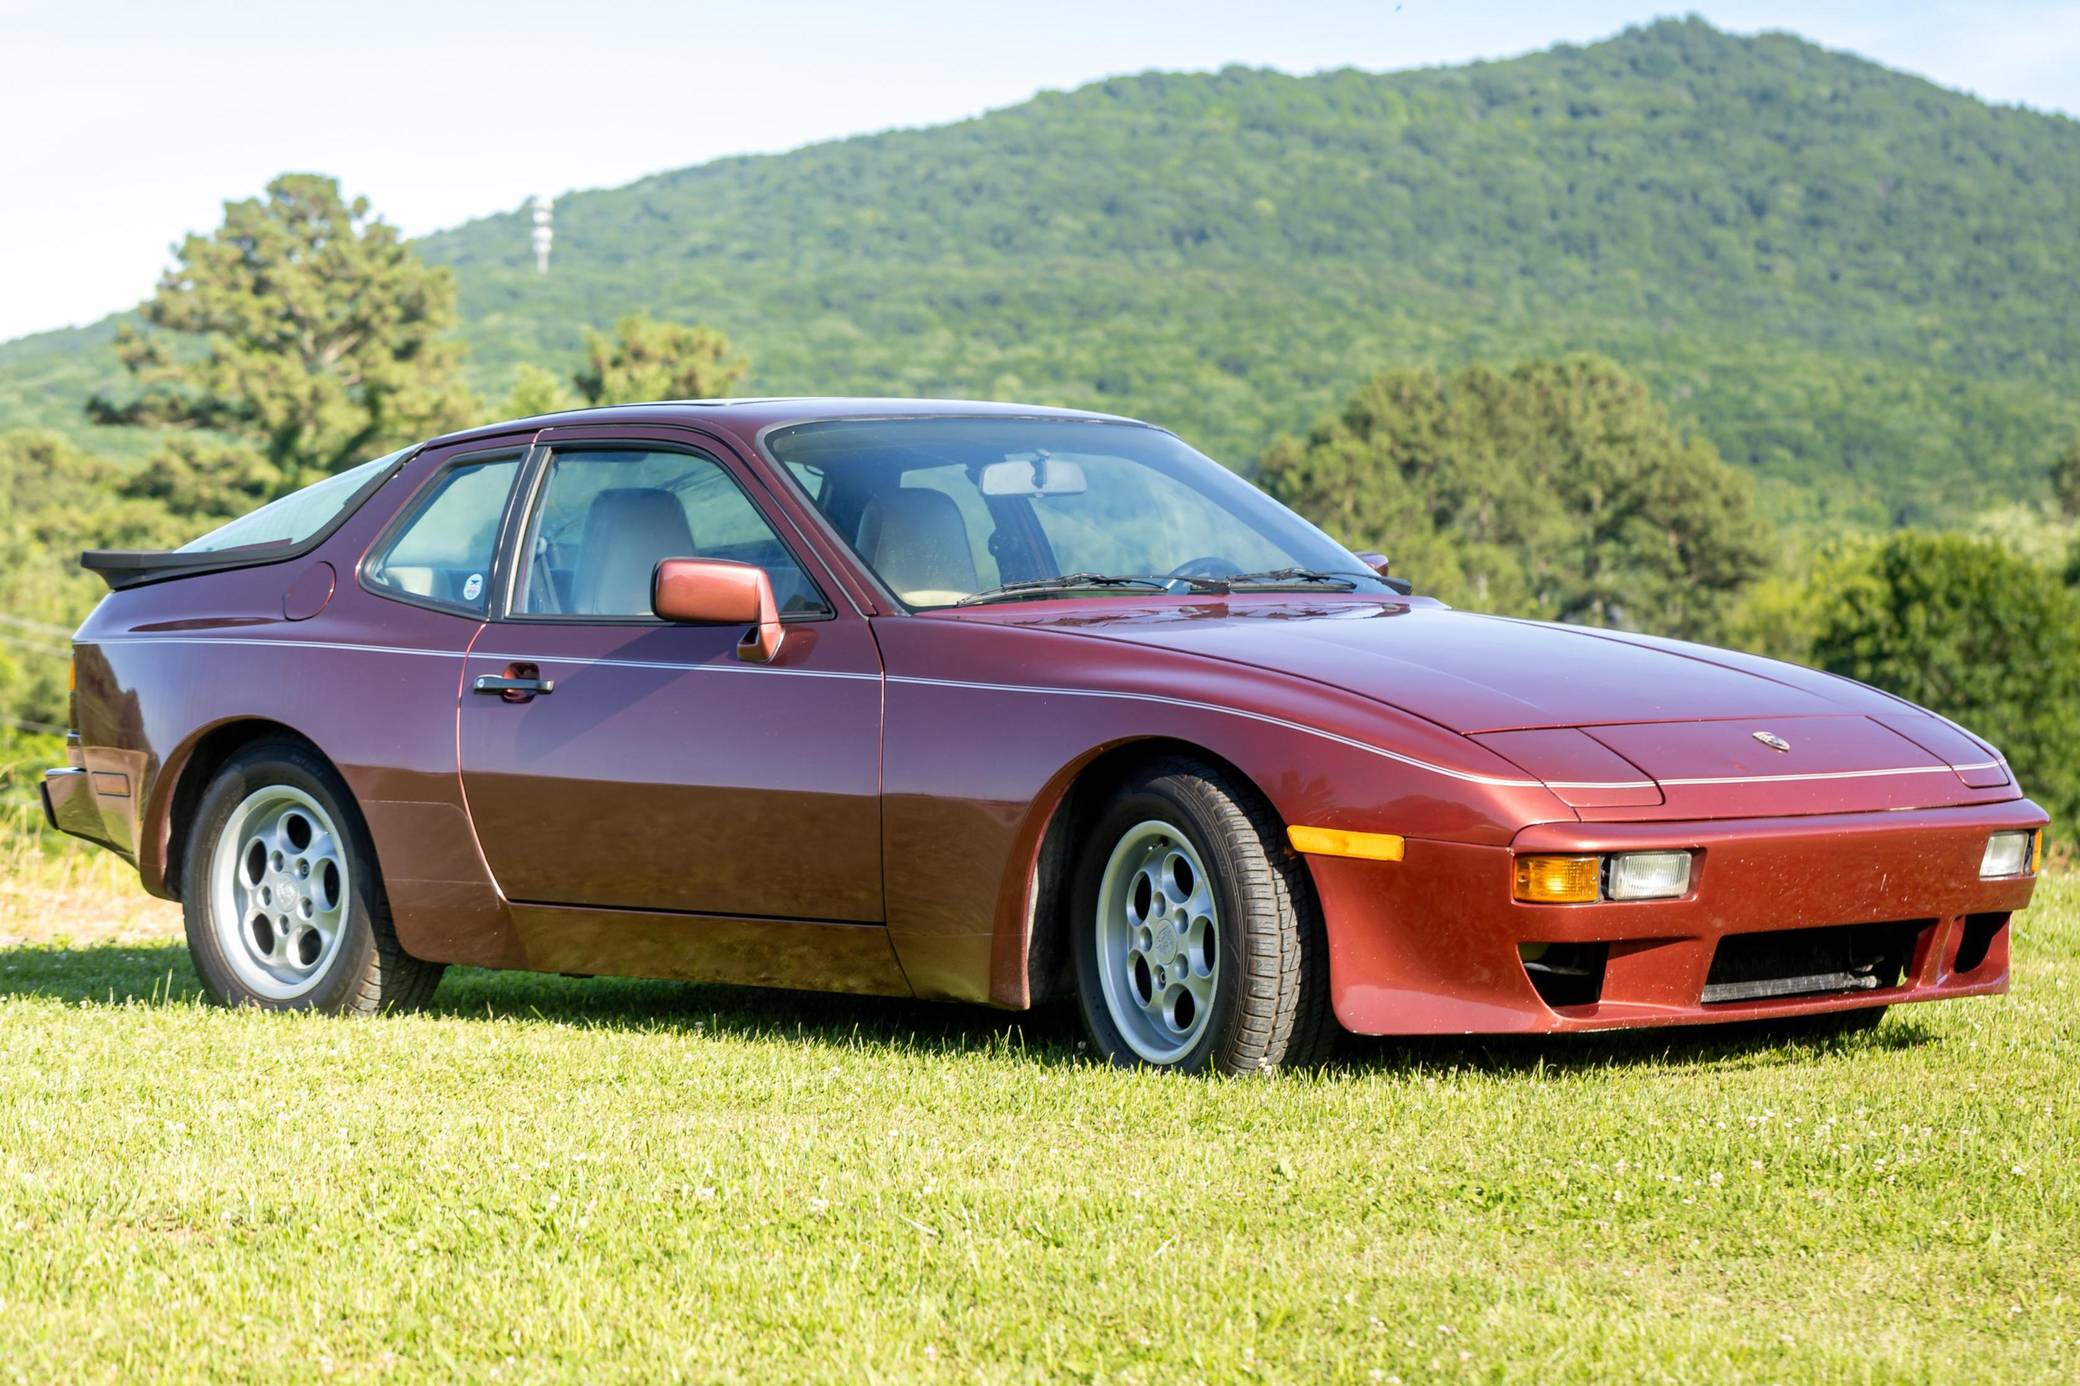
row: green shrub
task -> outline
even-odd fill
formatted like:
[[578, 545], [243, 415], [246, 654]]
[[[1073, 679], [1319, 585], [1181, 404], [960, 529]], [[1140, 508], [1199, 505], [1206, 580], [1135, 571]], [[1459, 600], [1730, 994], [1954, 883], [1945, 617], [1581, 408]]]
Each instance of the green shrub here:
[[1478, 610], [1708, 639], [1722, 635], [1730, 603], [1767, 565], [1771, 549], [1754, 513], [1752, 480], [1724, 463], [1710, 443], [1682, 432], [1644, 383], [1607, 358], [1577, 355], [1501, 369], [1478, 364], [1445, 375], [1433, 370], [1391, 370], [1375, 378], [1300, 441], [1280, 439], [1263, 458], [1260, 479], [1269, 490], [1352, 547], [1384, 550], [1421, 591]]
[[1821, 603], [1812, 657], [1819, 666], [1878, 686], [1951, 717], [1994, 743], [2008, 758], [2024, 789], [2054, 816], [2054, 831], [2069, 839], [2080, 811], [2080, 597], [2054, 573], [1982, 540], [1908, 532], [1895, 535], [1873, 549], [1864, 568], [1846, 575]]

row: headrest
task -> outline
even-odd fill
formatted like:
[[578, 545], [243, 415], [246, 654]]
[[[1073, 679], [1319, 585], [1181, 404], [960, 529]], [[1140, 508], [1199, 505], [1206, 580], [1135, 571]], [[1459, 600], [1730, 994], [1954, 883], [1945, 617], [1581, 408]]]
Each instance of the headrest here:
[[583, 614], [634, 616], [651, 613], [651, 579], [656, 563], [664, 558], [698, 556], [684, 506], [674, 493], [661, 487], [605, 489], [594, 498], [588, 511], [574, 577], [573, 612]]
[[893, 592], [908, 602], [924, 605], [946, 604], [974, 593], [979, 585], [965, 522], [956, 501], [941, 491], [924, 488], [901, 488], [875, 496], [863, 512], [859, 534], [859, 551]]

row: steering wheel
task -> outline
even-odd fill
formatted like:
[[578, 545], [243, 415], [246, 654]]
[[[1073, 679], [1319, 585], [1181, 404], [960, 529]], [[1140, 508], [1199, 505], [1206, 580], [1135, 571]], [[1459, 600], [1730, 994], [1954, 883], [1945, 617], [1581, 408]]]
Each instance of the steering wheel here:
[[1239, 575], [1243, 570], [1239, 564], [1223, 556], [1217, 555], [1206, 555], [1193, 558], [1178, 565], [1169, 571], [1168, 576], [1177, 578], [1192, 577], [1219, 578]]

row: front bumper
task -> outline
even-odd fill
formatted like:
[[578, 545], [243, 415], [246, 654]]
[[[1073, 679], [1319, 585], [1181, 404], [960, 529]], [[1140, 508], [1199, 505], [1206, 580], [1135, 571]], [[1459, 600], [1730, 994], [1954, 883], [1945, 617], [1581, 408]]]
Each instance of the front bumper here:
[[[1682, 823], [1548, 823], [1524, 829], [1507, 849], [1411, 839], [1400, 863], [1309, 856], [1328, 930], [1333, 1008], [1344, 1028], [1367, 1034], [1522, 1033], [1733, 1021], [2004, 992], [2008, 983], [2008, 917], [2029, 903], [2035, 878], [1980, 880], [1979, 864], [1989, 832], [2044, 826], [2047, 816], [2027, 799], [1982, 806], [1794, 818]], [[1858, 932], [1896, 942], [1898, 967], [1863, 989], [1756, 996], [1754, 986], [1727, 986], [1725, 976], [1768, 968], [1767, 959], [1713, 972], [1721, 941], [1734, 935], [1886, 925]], [[1594, 853], [1674, 847], [1699, 851], [1691, 895], [1679, 900], [1557, 905], [1524, 904], [1511, 899], [1512, 860], [1518, 853]], [[1541, 948], [1594, 961], [1595, 984], [1540, 990], [1524, 959]], [[1761, 955], [1779, 940], [1750, 940], [1727, 951]]]

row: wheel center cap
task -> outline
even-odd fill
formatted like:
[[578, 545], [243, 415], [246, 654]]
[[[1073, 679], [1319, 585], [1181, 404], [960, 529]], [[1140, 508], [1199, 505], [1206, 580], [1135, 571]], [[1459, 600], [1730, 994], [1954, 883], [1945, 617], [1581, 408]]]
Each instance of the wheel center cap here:
[[1153, 941], [1154, 951], [1158, 956], [1167, 958], [1176, 951], [1176, 937], [1173, 927], [1167, 923], [1159, 926], [1155, 932]]

